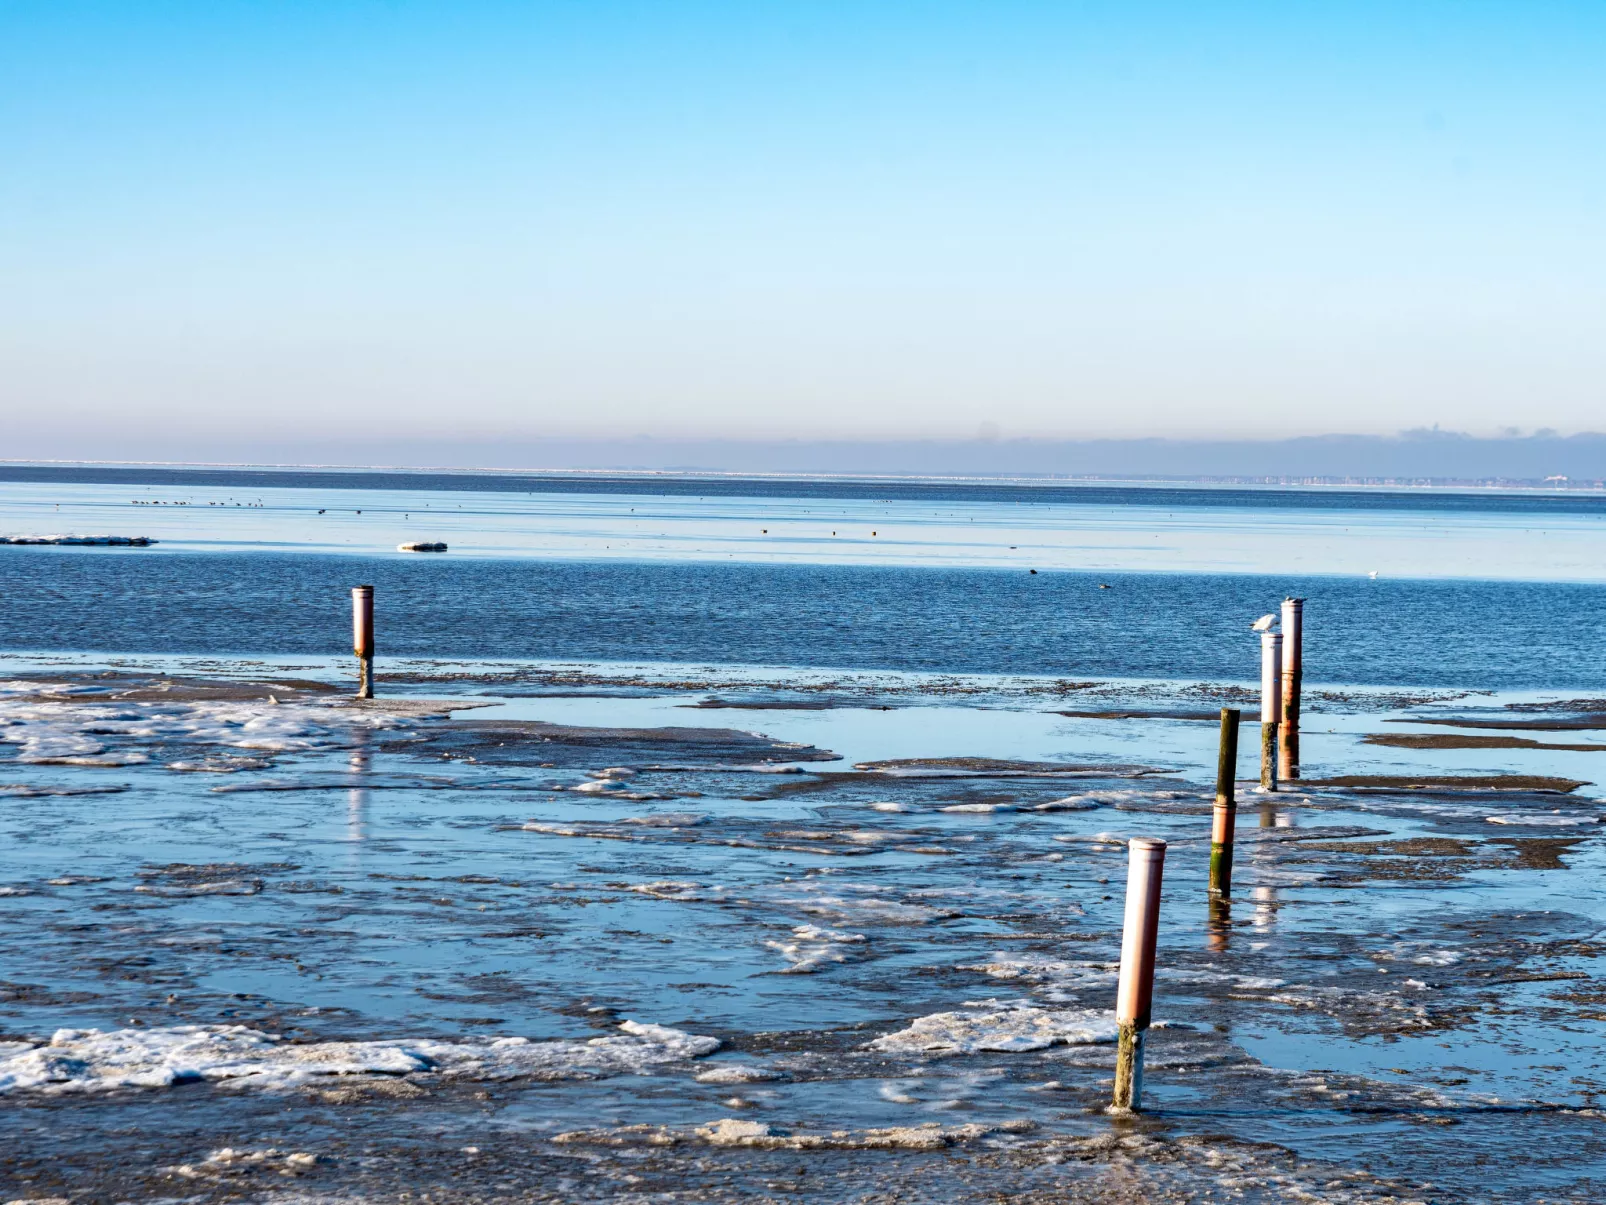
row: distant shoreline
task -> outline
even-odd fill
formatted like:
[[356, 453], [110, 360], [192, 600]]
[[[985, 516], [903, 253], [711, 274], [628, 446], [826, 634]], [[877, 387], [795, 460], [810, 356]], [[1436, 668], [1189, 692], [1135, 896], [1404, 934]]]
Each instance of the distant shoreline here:
[[[810, 495], [834, 487], [850, 497], [888, 489], [905, 498], [949, 499], [953, 490], [984, 490], [994, 499], [1003, 491], [1073, 503], [1093, 500], [1087, 494], [1118, 490], [1136, 493], [1200, 490], [1222, 495], [1237, 491], [1252, 492], [1263, 506], [1270, 495], [1341, 496], [1346, 493], [1372, 500], [1391, 495], [1525, 496], [1563, 500], [1599, 495], [1606, 501], [1606, 481], [1487, 478], [1225, 475], [986, 473], [883, 474], [728, 470], [709, 468], [474, 468], [397, 465], [277, 464], [194, 462], [0, 460], [0, 482], [350, 489], [401, 488], [441, 492], [532, 492], [533, 485], [559, 492], [715, 493], [736, 496], [791, 496], [800, 488]], [[1231, 504], [1218, 495], [1216, 504]]]

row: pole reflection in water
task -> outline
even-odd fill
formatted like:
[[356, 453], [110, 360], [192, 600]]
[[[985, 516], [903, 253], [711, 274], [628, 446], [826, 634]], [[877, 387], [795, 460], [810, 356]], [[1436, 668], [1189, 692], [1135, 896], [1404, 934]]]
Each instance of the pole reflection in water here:
[[1279, 906], [1276, 888], [1267, 886], [1254, 888], [1252, 895], [1255, 902], [1255, 909], [1252, 924], [1256, 930], [1265, 930], [1271, 928], [1275, 922], [1277, 910]]
[[[366, 840], [370, 791], [366, 786], [354, 785], [348, 792], [347, 811], [347, 840], [358, 845]], [[348, 770], [353, 779], [360, 783], [370, 770], [371, 752], [369, 745], [369, 733], [365, 730], [358, 730], [354, 737], [356, 742], [350, 751], [348, 761]]]
[[1228, 950], [1231, 931], [1231, 907], [1230, 900], [1224, 897], [1217, 896], [1210, 899], [1206, 933], [1206, 949], [1212, 953], [1224, 953]]

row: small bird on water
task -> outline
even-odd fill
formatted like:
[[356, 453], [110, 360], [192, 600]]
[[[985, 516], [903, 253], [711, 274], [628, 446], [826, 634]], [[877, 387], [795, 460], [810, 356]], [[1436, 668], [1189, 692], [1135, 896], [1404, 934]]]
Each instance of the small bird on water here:
[[1257, 632], [1267, 632], [1276, 621], [1276, 615], [1272, 613], [1268, 613], [1257, 620], [1251, 625], [1251, 630]]

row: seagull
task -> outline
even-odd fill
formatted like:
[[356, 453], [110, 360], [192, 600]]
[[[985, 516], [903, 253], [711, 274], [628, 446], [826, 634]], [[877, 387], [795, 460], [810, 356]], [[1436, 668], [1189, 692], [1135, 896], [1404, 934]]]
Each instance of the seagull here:
[[1274, 613], [1269, 613], [1256, 620], [1251, 626], [1251, 630], [1257, 632], [1267, 632], [1276, 621], [1277, 617]]

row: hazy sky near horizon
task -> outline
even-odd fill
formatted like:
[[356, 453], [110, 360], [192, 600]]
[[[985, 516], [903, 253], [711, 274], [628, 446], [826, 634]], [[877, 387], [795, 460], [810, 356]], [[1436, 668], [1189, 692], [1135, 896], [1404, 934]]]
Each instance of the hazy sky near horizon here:
[[1408, 427], [1600, 429], [1606, 374], [1606, 5], [1595, 3], [744, 3], [101, 2], [0, 0], [0, 389], [13, 456], [47, 455], [84, 429], [168, 447], [275, 430], [427, 436], [1224, 436], [1393, 431]]

